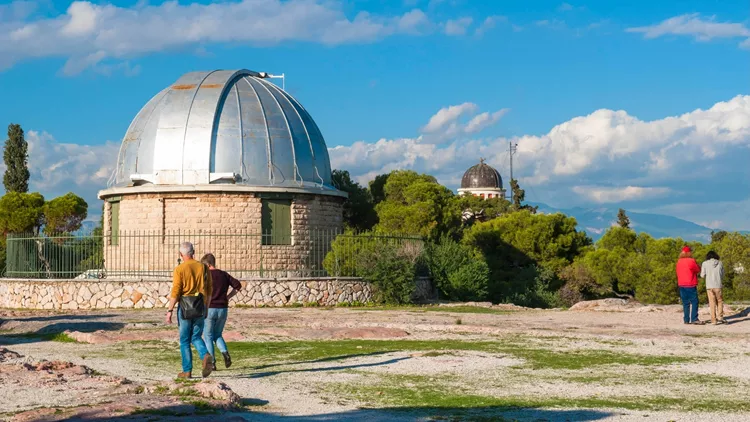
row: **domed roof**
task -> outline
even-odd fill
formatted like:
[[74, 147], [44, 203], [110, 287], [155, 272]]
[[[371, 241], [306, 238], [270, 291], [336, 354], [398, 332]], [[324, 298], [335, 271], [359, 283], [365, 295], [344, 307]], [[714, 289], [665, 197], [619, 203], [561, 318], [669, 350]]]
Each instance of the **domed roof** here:
[[463, 175], [461, 185], [461, 189], [502, 189], [502, 180], [498, 171], [484, 162], [484, 159], [480, 159], [480, 163], [469, 168]]
[[123, 140], [110, 187], [121, 187], [147, 185], [198, 185], [231, 184], [261, 187], [335, 189], [331, 183], [331, 171], [328, 151], [322, 134], [312, 118], [297, 100], [280, 88], [264, 79], [266, 74], [245, 70], [227, 71], [188, 72], [170, 86], [161, 91], [144, 106], [132, 122]]

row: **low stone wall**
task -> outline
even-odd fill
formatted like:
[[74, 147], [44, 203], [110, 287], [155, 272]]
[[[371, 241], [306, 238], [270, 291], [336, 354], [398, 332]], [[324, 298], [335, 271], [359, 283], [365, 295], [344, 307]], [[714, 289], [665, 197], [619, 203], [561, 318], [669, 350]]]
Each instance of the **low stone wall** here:
[[[137, 280], [34, 280], [0, 279], [0, 307], [8, 308], [74, 310], [81, 309], [135, 308], [147, 308], [164, 307], [167, 303], [172, 281], [167, 279]], [[242, 305], [249, 306], [286, 306], [294, 304], [303, 304], [316, 303], [321, 306], [333, 306], [340, 303], [368, 302], [373, 298], [371, 285], [356, 278], [316, 278], [288, 279], [259, 279], [242, 281], [243, 289], [230, 302], [230, 306]]]

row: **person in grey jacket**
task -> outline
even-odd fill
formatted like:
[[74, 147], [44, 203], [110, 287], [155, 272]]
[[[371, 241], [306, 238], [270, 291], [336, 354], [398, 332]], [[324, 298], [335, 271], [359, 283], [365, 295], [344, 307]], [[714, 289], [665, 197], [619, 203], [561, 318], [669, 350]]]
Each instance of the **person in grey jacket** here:
[[709, 251], [706, 257], [706, 261], [702, 262], [700, 277], [706, 279], [706, 287], [710, 308], [711, 318], [714, 325], [727, 323], [724, 319], [723, 312], [722, 281], [724, 274], [724, 268], [719, 256], [715, 251]]

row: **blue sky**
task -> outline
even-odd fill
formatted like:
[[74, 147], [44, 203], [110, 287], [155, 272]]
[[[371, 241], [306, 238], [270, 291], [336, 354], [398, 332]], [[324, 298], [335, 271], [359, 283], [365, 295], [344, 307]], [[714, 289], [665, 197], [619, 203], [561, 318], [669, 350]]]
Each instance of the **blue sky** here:
[[434, 174], [444, 183], [454, 188], [464, 169], [484, 156], [507, 177], [507, 141], [519, 142], [517, 173], [531, 200], [557, 206], [618, 207], [670, 214], [703, 224], [732, 229], [750, 229], [748, 184], [750, 151], [750, 4], [746, 1], [644, 1], [610, 2], [419, 0], [374, 1], [268, 0], [163, 3], [155, 1], [74, 2], [39, 1], [1, 3], [0, 15], [0, 122], [19, 122], [27, 130], [32, 146], [32, 186], [50, 197], [74, 189], [93, 203], [97, 189], [104, 188], [121, 138], [131, 120], [150, 97], [185, 73], [196, 70], [241, 68], [287, 74], [286, 88], [310, 111], [326, 137], [334, 167], [348, 168], [363, 182], [379, 172], [405, 167]]

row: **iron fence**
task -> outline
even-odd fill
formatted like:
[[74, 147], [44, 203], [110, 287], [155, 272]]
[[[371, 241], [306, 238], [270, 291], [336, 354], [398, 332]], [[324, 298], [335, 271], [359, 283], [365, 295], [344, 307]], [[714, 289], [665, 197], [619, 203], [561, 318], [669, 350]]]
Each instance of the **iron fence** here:
[[416, 236], [344, 233], [333, 229], [312, 229], [293, 233], [285, 237], [252, 232], [188, 231], [160, 232], [121, 232], [111, 235], [70, 235], [48, 236], [29, 234], [9, 234], [7, 238], [7, 251], [5, 277], [33, 279], [161, 278], [171, 276], [174, 269], [179, 263], [178, 249], [181, 242], [188, 241], [193, 243], [198, 260], [205, 253], [214, 253], [218, 266], [239, 278], [357, 276], [356, 258], [364, 249], [397, 248], [413, 252], [422, 248], [422, 239]]

